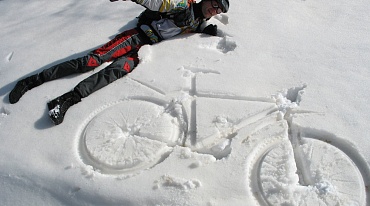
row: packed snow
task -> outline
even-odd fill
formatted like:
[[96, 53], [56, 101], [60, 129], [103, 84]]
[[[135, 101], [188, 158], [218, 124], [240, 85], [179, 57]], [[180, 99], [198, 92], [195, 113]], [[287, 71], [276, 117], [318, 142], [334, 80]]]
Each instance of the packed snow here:
[[208, 23], [217, 24], [219, 29], [216, 37], [200, 34], [183, 35], [151, 46], [143, 46], [139, 53], [140, 63], [132, 73], [89, 96], [69, 109], [62, 124], [54, 127], [48, 116], [46, 102], [69, 91], [80, 81], [107, 65], [102, 66], [90, 72], [46, 83], [28, 92], [14, 105], [9, 103], [8, 95], [18, 80], [61, 62], [81, 56], [107, 42], [119, 33], [135, 26], [136, 18], [144, 8], [132, 2], [75, 0], [54, 1], [40, 0], [0, 0], [0, 94], [2, 98], [0, 105], [0, 205], [190, 205], [329, 205], [370, 205], [370, 128], [370, 91], [370, 5], [368, 1], [320, 0], [231, 1], [229, 13], [214, 16]]

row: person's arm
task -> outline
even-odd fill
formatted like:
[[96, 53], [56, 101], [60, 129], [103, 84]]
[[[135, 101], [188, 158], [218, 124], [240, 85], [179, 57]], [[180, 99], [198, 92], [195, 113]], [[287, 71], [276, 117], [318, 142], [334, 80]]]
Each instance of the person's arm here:
[[217, 36], [217, 25], [211, 24], [210, 24], [204, 28], [201, 32], [202, 33], [214, 36]]
[[[153, 11], [166, 12], [173, 11], [171, 10], [177, 9], [175, 10], [180, 9], [178, 10], [186, 9], [188, 6], [188, 1], [186, 0], [131, 0], [131, 1], [143, 6]], [[118, 1], [120, 0], [109, 0], [112, 2]], [[125, 1], [127, 0], [122, 0]]]

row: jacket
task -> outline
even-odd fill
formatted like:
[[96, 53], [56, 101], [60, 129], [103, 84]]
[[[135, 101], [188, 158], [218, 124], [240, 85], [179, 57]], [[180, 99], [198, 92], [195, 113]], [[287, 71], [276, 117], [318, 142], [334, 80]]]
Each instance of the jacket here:
[[[154, 43], [173, 37], [180, 34], [187, 33], [195, 32], [199, 30], [199, 27], [204, 20], [199, 17], [195, 17], [193, 8], [195, 1], [191, 0], [135, 0], [133, 1], [147, 8], [139, 17], [139, 21], [138, 26], [151, 40]], [[153, 16], [149, 15], [149, 16], [145, 13], [150, 13], [150, 11], [154, 12], [158, 16]]]

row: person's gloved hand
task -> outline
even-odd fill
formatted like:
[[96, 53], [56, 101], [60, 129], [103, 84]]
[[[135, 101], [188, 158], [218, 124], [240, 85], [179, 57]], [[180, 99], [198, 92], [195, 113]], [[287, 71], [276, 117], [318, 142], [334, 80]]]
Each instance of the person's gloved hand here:
[[207, 26], [203, 29], [202, 33], [208, 34], [209, 35], [216, 36], [217, 34], [217, 25], [216, 25], [211, 24]]

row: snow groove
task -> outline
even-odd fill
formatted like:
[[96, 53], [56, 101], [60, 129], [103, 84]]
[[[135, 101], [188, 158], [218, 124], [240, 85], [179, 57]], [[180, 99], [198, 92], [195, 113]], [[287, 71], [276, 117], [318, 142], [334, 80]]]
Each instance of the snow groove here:
[[6, 59], [5, 57], [6, 62], [10, 62], [12, 60], [14, 53], [15, 52], [10, 52], [6, 57]]

